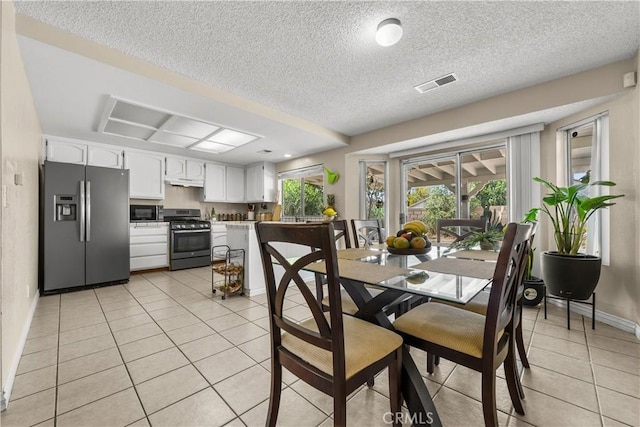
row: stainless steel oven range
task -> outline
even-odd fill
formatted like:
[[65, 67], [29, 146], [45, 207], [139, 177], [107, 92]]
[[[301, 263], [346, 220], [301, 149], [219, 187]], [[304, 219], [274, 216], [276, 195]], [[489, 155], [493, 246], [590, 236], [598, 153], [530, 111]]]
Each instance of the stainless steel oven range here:
[[211, 237], [210, 228], [211, 226], [209, 221], [200, 220], [200, 211], [197, 209], [164, 209], [164, 218], [170, 222], [170, 234], [169, 238], [170, 244], [170, 270], [177, 270], [196, 267], [211, 266], [211, 261], [210, 255], [211, 247]]

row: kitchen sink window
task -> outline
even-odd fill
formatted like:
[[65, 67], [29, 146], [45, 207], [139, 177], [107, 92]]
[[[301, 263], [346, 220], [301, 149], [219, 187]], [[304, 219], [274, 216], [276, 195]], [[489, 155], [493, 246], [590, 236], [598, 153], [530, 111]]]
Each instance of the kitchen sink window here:
[[282, 221], [304, 221], [321, 218], [325, 203], [324, 186], [324, 174], [322, 165], [317, 165], [312, 167], [283, 172], [278, 175], [278, 182], [280, 190], [280, 202], [282, 205]]

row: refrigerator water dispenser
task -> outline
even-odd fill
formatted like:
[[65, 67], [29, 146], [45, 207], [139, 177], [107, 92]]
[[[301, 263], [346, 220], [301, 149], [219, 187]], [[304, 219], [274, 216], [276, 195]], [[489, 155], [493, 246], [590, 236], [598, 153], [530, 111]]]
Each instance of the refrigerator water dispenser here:
[[75, 195], [55, 195], [55, 221], [76, 221], [77, 217], [77, 201]]

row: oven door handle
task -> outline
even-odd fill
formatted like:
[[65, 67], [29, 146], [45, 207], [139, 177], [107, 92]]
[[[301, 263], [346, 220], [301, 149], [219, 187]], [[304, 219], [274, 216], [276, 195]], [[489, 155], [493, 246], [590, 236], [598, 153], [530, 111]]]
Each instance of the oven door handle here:
[[172, 230], [172, 233], [210, 233], [210, 230], [208, 229], [204, 229], [200, 230]]

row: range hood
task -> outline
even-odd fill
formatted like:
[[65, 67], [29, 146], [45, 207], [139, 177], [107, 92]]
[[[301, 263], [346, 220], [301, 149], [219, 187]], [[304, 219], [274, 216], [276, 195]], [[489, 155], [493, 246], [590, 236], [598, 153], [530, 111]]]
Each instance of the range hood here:
[[168, 184], [176, 186], [191, 187], [204, 187], [204, 182], [205, 181], [201, 180], [182, 178], [168, 178], [164, 180]]

